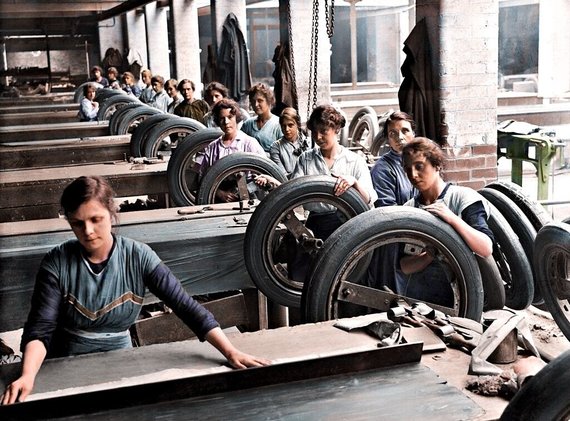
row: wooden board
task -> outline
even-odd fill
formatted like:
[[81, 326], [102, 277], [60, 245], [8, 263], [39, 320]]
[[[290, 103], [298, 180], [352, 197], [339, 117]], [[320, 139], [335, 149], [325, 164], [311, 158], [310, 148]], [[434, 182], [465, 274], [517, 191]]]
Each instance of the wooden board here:
[[106, 178], [116, 193], [117, 197], [125, 197], [168, 193], [168, 189], [166, 176], [167, 162], [161, 162], [154, 164], [133, 164], [126, 162], [116, 162], [111, 164], [97, 164], [69, 167], [10, 171], [0, 172], [0, 189], [2, 193], [0, 197], [0, 222], [50, 218], [57, 217], [60, 208], [59, 200], [65, 187], [76, 178], [83, 175], [98, 175]]
[[10, 106], [6, 105], [0, 100], [0, 113], [4, 115], [9, 114], [32, 114], [38, 112], [51, 112], [74, 111], [77, 113], [79, 110], [79, 104], [71, 102], [67, 103], [53, 103], [37, 105], [27, 105], [23, 103], [18, 105], [14, 105]]
[[116, 136], [103, 136], [91, 138], [81, 138], [41, 141], [19, 142], [0, 144], [0, 161], [2, 170], [10, 170], [78, 165], [126, 160], [130, 153], [130, 142], [131, 134]]
[[[179, 279], [188, 292], [193, 295], [236, 290], [254, 287], [243, 260], [243, 241], [246, 225], [237, 224], [234, 218], [241, 218], [247, 223], [250, 213], [241, 214], [231, 208], [236, 204], [212, 205], [215, 210], [184, 216], [179, 216], [176, 208], [165, 210], [132, 212], [121, 214], [122, 225], [115, 229], [117, 233], [149, 244]], [[23, 326], [29, 310], [36, 272], [45, 253], [55, 246], [74, 237], [65, 220], [34, 221], [0, 224], [0, 332], [18, 329]], [[156, 300], [152, 294], [148, 294], [145, 301], [152, 302]]]
[[81, 122], [50, 124], [22, 125], [0, 127], [0, 143], [36, 140], [46, 140], [68, 138], [75, 138], [104, 136], [109, 134], [109, 121], [98, 122], [94, 122]]
[[37, 111], [33, 113], [16, 113], [0, 114], [0, 125], [4, 126], [25, 125], [33, 125], [42, 124], [42, 125], [58, 123], [64, 123], [79, 122], [78, 111], [76, 110], [68, 110], [64, 111], [51, 111], [45, 112]]

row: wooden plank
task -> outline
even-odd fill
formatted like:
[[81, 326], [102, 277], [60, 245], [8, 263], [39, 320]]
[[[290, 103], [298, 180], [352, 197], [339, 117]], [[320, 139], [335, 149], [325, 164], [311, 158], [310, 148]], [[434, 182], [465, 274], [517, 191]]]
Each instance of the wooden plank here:
[[66, 111], [54, 111], [30, 113], [20, 113], [0, 114], [0, 125], [7, 126], [21, 125], [54, 124], [77, 122], [79, 121], [78, 112], [77, 110], [68, 110]]
[[20, 142], [0, 144], [0, 161], [2, 170], [8, 170], [78, 165], [126, 160], [130, 153], [129, 147], [131, 134], [116, 136], [105, 136], [90, 138], [81, 138], [46, 141]]
[[111, 164], [96, 164], [71, 167], [8, 171], [0, 172], [0, 189], [2, 193], [0, 197], [0, 222], [56, 217], [59, 209], [59, 200], [64, 188], [77, 177], [84, 175], [99, 175], [105, 177], [115, 191], [118, 197], [124, 197], [167, 193], [168, 189], [166, 176], [167, 162], [161, 162], [154, 164], [133, 164], [126, 162], [119, 162]]
[[72, 111], [79, 112], [79, 104], [75, 103], [48, 103], [40, 105], [18, 105], [8, 106], [0, 102], [0, 114], [4, 115], [7, 114], [33, 114], [37, 112], [55, 112]]
[[109, 121], [96, 122], [81, 122], [50, 124], [22, 125], [0, 127], [0, 143], [4, 143], [22, 141], [59, 139], [68, 138], [78, 138], [104, 136], [109, 134]]
[[[149, 244], [170, 268], [188, 292], [193, 295], [237, 290], [254, 287], [243, 260], [243, 242], [246, 226], [237, 224], [233, 217], [240, 217], [248, 221], [250, 214], [222, 207], [218, 208], [214, 204], [215, 210], [200, 214], [180, 216], [175, 209], [134, 212], [129, 223], [128, 213], [119, 216], [127, 221], [116, 228], [117, 233]], [[28, 314], [36, 273], [43, 257], [47, 251], [74, 236], [64, 220], [55, 219], [48, 221], [34, 221], [0, 224], [0, 332], [21, 328]], [[145, 299], [148, 304], [157, 300], [150, 292]], [[158, 215], [156, 223], [151, 218]], [[147, 212], [149, 217], [141, 218]], [[37, 224], [38, 231], [32, 229]], [[168, 212], [172, 219], [166, 218]]]

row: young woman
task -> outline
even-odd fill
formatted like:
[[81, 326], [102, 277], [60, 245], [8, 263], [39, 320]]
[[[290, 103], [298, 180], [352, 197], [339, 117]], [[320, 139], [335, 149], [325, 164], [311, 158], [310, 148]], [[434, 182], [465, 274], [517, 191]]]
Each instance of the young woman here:
[[165, 84], [164, 88], [170, 98], [170, 101], [168, 105], [167, 112], [173, 114], [175, 109], [184, 99], [180, 93], [177, 88], [178, 82], [176, 79], [169, 79]]
[[151, 79], [151, 84], [153, 95], [147, 104], [162, 111], [166, 113], [168, 108], [168, 104], [170, 100], [169, 96], [164, 89], [164, 78], [159, 75], [154, 75]]
[[304, 151], [309, 149], [309, 145], [307, 141], [306, 137], [301, 128], [301, 122], [300, 117], [294, 108], [286, 107], [282, 112], [279, 118], [279, 122], [283, 133], [283, 137], [272, 144], [270, 150], [270, 159], [276, 163], [288, 176], [292, 173], [299, 157]]
[[104, 87], [108, 87], [109, 85], [109, 81], [103, 75], [103, 71], [101, 67], [99, 66], [93, 66], [91, 69], [90, 74], [91, 72], [91, 77], [89, 81], [98, 83], [100, 84]]
[[272, 90], [266, 85], [262, 83], [258, 83], [250, 88], [249, 93], [249, 98], [250, 104], [256, 116], [250, 118], [244, 122], [242, 129], [245, 133], [257, 139], [265, 151], [269, 152], [272, 144], [283, 136], [279, 122], [279, 118], [275, 115], [271, 113], [271, 107], [275, 104], [275, 99]]
[[[413, 186], [420, 192], [405, 204], [426, 210], [451, 225], [475, 254], [484, 257], [491, 256], [493, 249], [494, 237], [487, 223], [489, 209], [487, 201], [473, 189], [444, 182], [441, 172], [445, 163], [445, 156], [440, 146], [428, 138], [418, 137], [405, 145], [402, 152], [404, 169]], [[407, 296], [445, 305], [450, 303], [452, 291], [446, 279], [444, 270], [434, 257], [429, 249], [417, 256], [405, 256], [400, 258], [400, 266], [403, 273], [410, 276], [407, 287]]]
[[204, 117], [209, 110], [208, 104], [203, 100], [194, 98], [195, 86], [194, 82], [193, 82], [188, 79], [184, 79], [178, 83], [178, 90], [182, 95], [184, 99], [174, 110], [174, 114], [183, 117], [188, 117], [200, 121], [201, 123], [205, 123]]
[[116, 217], [116, 207], [113, 200], [114, 194], [108, 183], [101, 176], [79, 177], [66, 187], [61, 198], [62, 208], [76, 238], [54, 248], [44, 257], [37, 276], [31, 308], [22, 337], [23, 362], [21, 376], [7, 387], [1, 399], [3, 405], [25, 400], [32, 390], [37, 373], [46, 357], [65, 356], [107, 351], [131, 347], [129, 328], [140, 314], [146, 287], [167, 304], [197, 335], [200, 340], [206, 340], [222, 353], [233, 367], [238, 368], [265, 365], [269, 362], [244, 353], [235, 348], [220, 328], [212, 314], [188, 295], [179, 282], [151, 248], [144, 244], [112, 233], [112, 224]]
[[122, 88], [127, 94], [135, 96], [136, 98], [140, 97], [141, 93], [141, 88], [137, 84], [133, 73], [129, 72], [124, 72], [122, 76], [123, 83]]
[[80, 105], [80, 109], [78, 115], [80, 121], [97, 121], [98, 114], [99, 108], [99, 103], [93, 100], [95, 99], [97, 87], [92, 83], [88, 83], [84, 85], [83, 90], [84, 97], [82, 99]]

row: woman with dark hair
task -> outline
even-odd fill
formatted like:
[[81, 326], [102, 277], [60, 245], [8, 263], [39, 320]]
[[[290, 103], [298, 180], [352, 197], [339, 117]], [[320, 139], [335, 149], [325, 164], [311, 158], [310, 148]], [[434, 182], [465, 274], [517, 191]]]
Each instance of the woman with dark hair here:
[[208, 84], [204, 90], [204, 98], [205, 100], [211, 108], [215, 105], [215, 103], [224, 98], [229, 98], [229, 93], [228, 88], [219, 82], [213, 81]]
[[103, 75], [103, 71], [101, 67], [96, 65], [91, 68], [90, 74], [91, 72], [91, 78], [88, 80], [91, 82], [95, 82], [100, 84], [104, 87], [108, 87], [109, 85], [109, 81]]
[[[493, 252], [494, 235], [486, 223], [490, 213], [488, 202], [481, 195], [471, 188], [446, 183], [441, 175], [446, 159], [444, 152], [438, 144], [428, 138], [418, 137], [405, 145], [402, 152], [404, 169], [412, 184], [419, 192], [416, 196], [404, 204], [424, 209], [451, 225], [474, 253], [484, 258], [489, 257]], [[409, 277], [406, 294], [411, 297], [426, 300], [437, 304], [448, 305], [452, 300], [452, 292], [446, 277], [444, 268], [435, 260], [432, 252], [428, 249], [419, 255], [405, 256], [400, 259], [401, 270], [406, 275], [419, 275]]]
[[88, 83], [83, 86], [83, 97], [80, 103], [80, 109], [78, 113], [79, 120], [83, 122], [86, 121], [97, 121], [99, 108], [99, 103], [93, 99], [95, 99], [97, 89], [95, 83]]
[[164, 88], [170, 98], [170, 101], [167, 108], [167, 113], [173, 114], [175, 109], [184, 99], [178, 90], [177, 85], [178, 87], [178, 81], [175, 79], [170, 79], [165, 83]]
[[202, 123], [205, 123], [204, 118], [205, 114], [209, 112], [209, 107], [205, 100], [194, 98], [195, 86], [194, 82], [188, 79], [182, 79], [178, 85], [178, 90], [182, 95], [184, 99], [174, 110], [174, 114], [182, 117], [186, 117], [194, 119]]
[[[200, 178], [202, 178], [211, 166], [220, 159], [236, 152], [250, 152], [265, 156], [265, 152], [256, 139], [239, 130], [238, 125], [242, 118], [239, 106], [236, 102], [228, 98], [224, 98], [216, 103], [212, 111], [214, 121], [221, 129], [223, 133], [220, 137], [209, 144], [204, 151], [199, 163], [199, 170]], [[222, 202], [228, 202], [237, 201], [238, 197], [232, 188], [226, 188], [222, 185], [220, 189], [216, 192], [217, 199]]]
[[249, 91], [249, 97], [250, 105], [257, 116], [248, 119], [244, 122], [242, 129], [245, 133], [257, 139], [265, 151], [269, 152], [272, 144], [283, 136], [279, 122], [279, 118], [275, 115], [271, 113], [271, 109], [275, 103], [275, 99], [272, 91], [266, 84], [259, 83], [252, 86]]
[[306, 137], [302, 130], [300, 116], [294, 108], [286, 107], [282, 112], [279, 118], [279, 122], [283, 133], [283, 137], [273, 143], [270, 149], [270, 159], [276, 163], [288, 176], [293, 172], [298, 159], [302, 152], [308, 149], [309, 147]]
[[32, 300], [32, 307], [25, 325], [21, 343], [23, 359], [21, 376], [7, 387], [1, 399], [3, 405], [25, 400], [32, 391], [36, 375], [46, 357], [68, 356], [128, 348], [132, 346], [129, 330], [141, 311], [146, 288], [162, 300], [195, 332], [201, 341], [207, 340], [226, 357], [231, 365], [237, 368], [266, 365], [268, 361], [251, 356], [236, 349], [222, 331], [211, 313], [190, 297], [169, 269], [148, 245], [112, 233], [112, 225], [117, 216], [113, 191], [105, 179], [97, 176], [77, 178], [65, 188], [61, 198], [61, 205], [76, 239], [67, 241], [48, 252], [40, 265]]

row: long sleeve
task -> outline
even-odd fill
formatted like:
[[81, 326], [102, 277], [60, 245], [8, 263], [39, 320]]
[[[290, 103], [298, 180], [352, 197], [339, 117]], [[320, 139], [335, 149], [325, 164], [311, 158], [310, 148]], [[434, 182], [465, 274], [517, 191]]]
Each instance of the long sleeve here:
[[79, 115], [81, 121], [93, 121], [97, 119], [98, 113], [98, 107], [93, 106], [91, 101], [87, 98], [83, 98], [80, 104], [80, 108]]
[[149, 290], [164, 302], [198, 337], [203, 342], [207, 333], [219, 325], [211, 313], [188, 294], [167, 266], [161, 263], [150, 274], [145, 277], [145, 283]]

